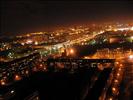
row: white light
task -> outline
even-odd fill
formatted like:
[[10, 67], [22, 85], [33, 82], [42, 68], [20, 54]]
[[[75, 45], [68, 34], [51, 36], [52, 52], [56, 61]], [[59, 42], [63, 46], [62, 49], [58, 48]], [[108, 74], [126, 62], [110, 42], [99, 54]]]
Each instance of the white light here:
[[129, 59], [133, 59], [133, 55], [131, 55], [130, 54]]
[[36, 40], [35, 45], [38, 45], [38, 42]]
[[11, 92], [13, 95], [14, 91], [14, 90], [12, 90]]
[[132, 30], [133, 32], [133, 28], [132, 26], [130, 30]]
[[119, 72], [118, 74], [117, 72], [117, 76], [120, 76]]
[[25, 43], [30, 44], [34, 41], [30, 40], [26, 40], [28, 41]]
[[120, 28], [119, 30], [122, 31], [124, 31], [124, 28]]
[[21, 45], [24, 45], [24, 43], [21, 43]]
[[131, 39], [133, 39], [133, 36], [131, 36]]

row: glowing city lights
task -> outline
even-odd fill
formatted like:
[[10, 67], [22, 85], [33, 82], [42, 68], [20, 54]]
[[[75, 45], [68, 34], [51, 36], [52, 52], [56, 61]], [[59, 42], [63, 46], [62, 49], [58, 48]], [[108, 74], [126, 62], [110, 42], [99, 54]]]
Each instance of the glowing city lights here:
[[26, 43], [28, 44], [30, 44], [34, 41], [30, 40], [27, 40]]
[[74, 52], [74, 50], [72, 49], [70, 49], [70, 53], [73, 54]]
[[37, 41], [33, 44], [38, 45], [38, 42]]
[[120, 76], [119, 72], [118, 74], [117, 72], [117, 76]]
[[15, 79], [16, 81], [21, 80], [21, 77], [19, 75], [15, 75]]
[[132, 26], [130, 30], [132, 30], [133, 32], [133, 28]]
[[133, 59], [133, 55], [131, 55], [130, 54], [129, 59]]
[[109, 100], [113, 100], [112, 96], [111, 98], [110, 96]]
[[117, 83], [118, 83], [118, 80], [115, 79], [114, 82]]
[[116, 87], [115, 89], [113, 86], [112, 91], [116, 91]]
[[1, 85], [5, 85], [6, 84], [4, 80], [1, 80]]
[[132, 41], [133, 40], [133, 36], [131, 36]]
[[12, 95], [14, 92], [14, 90], [12, 90], [11, 93]]

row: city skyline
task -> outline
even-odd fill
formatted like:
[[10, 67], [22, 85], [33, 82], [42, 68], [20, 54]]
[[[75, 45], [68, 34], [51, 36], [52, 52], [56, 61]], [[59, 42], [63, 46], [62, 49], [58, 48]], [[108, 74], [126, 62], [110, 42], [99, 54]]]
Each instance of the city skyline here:
[[28, 1], [16, 1], [18, 0], [10, 1], [5, 1], [3, 0], [1, 4], [1, 16], [1, 34], [3, 35], [7, 33], [12, 34], [10, 35], [16, 34], [30, 32], [43, 31], [52, 30], [56, 28], [57, 29], [61, 27], [67, 27], [73, 25], [80, 25], [96, 23], [113, 22], [129, 22], [133, 20], [133, 12], [132, 14], [133, 5], [132, 7], [133, 2], [131, 1], [124, 0], [118, 1], [111, 0], [105, 1], [96, 1], [98, 0], [90, 1], [70, 1], [72, 2], [64, 1]]

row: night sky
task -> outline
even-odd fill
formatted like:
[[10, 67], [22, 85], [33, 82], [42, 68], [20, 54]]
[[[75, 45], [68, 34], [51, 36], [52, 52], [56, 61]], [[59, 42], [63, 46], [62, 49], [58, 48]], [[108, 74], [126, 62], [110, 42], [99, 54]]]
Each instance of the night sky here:
[[2, 0], [1, 3], [1, 30], [0, 34], [6, 34], [4, 33], [12, 34], [16, 34], [29, 32], [44, 31], [50, 30], [61, 27], [66, 27], [72, 25], [88, 24], [93, 23], [98, 23], [116, 21], [124, 22], [127, 21], [133, 21], [133, 2], [128, 0], [112, 0], [106, 0], [98, 1], [100, 0], [84, 1], [42, 1], [36, 0], [32, 1], [26, 0], [7, 0], [9, 1]]

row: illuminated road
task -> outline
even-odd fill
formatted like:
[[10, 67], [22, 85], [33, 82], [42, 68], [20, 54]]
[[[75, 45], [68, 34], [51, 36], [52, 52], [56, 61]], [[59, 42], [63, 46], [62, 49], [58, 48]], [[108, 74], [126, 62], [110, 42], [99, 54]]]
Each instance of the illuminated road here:
[[[104, 71], [105, 70], [99, 71], [101, 70], [96, 71], [96, 69], [93, 73], [93, 75], [90, 75], [90, 78], [88, 78], [90, 73], [89, 74], [89, 70], [85, 76], [83, 73], [83, 77], [79, 80], [84, 79], [85, 83], [86, 84], [81, 84], [83, 88], [79, 93], [82, 92], [80, 96], [81, 96], [80, 99], [83, 100], [87, 100], [90, 98], [95, 98], [92, 100], [97, 100], [99, 97], [99, 100], [117, 100], [115, 99], [124, 100], [131, 100], [132, 98], [131, 96], [133, 92], [133, 53], [132, 46], [129, 47], [131, 48], [127, 50], [123, 49], [124, 47], [125, 46], [121, 47], [123, 48], [119, 47], [111, 49], [107, 47], [106, 48], [98, 49], [94, 55], [90, 57], [88, 55], [88, 58], [95, 59], [107, 58], [108, 59], [116, 59], [116, 65], [114, 66], [112, 66], [114, 70]], [[51, 52], [53, 49], [58, 51], [62, 48], [68, 48], [75, 44], [81, 44], [81, 46], [83, 42], [89, 42], [87, 41], [95, 37], [94, 35], [86, 37], [86, 35], [85, 35], [81, 37], [80, 38], [65, 42], [53, 45], [45, 46], [41, 46], [43, 50], [41, 52], [50, 51], [46, 58], [48, 58], [49, 54], [54, 55], [51, 57], [58, 55], [53, 52]], [[29, 75], [28, 67], [29, 69], [32, 65], [33, 67], [33, 71], [37, 72], [37, 67], [39, 72], [39, 70], [41, 70], [46, 71], [44, 70], [50, 66], [44, 67], [42, 62], [43, 62], [42, 58], [40, 58], [40, 54], [38, 53], [39, 55], [36, 60], [33, 59], [37, 57], [35, 57], [25, 58], [22, 64], [18, 65], [18, 61], [15, 61], [15, 66], [19, 67], [20, 68], [24, 68], [27, 70], [24, 70], [26, 76], [30, 76]], [[72, 90], [77, 92], [77, 87], [79, 87], [80, 86], [74, 87], [76, 86], [74, 85], [79, 83], [76, 81], [75, 80], [75, 84], [73, 84], [68, 91], [69, 93], [71, 90], [73, 97], [74, 95], [71, 89], [73, 87], [75, 88]], [[55, 84], [51, 84], [50, 88], [51, 90], [49, 93], [50, 94], [52, 90], [53, 88], [56, 90], [58, 90], [56, 85], [52, 88], [51, 87]], [[71, 52], [70, 49], [68, 52], [72, 53], [70, 54], [73, 55], [77, 53], [73, 51], [76, 49], [71, 48]], [[1, 84], [4, 85], [6, 84], [6, 77], [3, 77], [5, 78], [1, 80]], [[16, 81], [21, 80], [19, 77], [17, 72], [14, 73], [16, 73], [15, 78]], [[61, 94], [64, 89], [64, 86], [66, 86], [65, 88], [67, 89], [67, 85], [64, 83], [62, 85]], [[42, 91], [44, 91], [47, 86], [41, 90], [39, 90], [43, 93]], [[73, 75], [71, 75], [70, 73], [67, 75], [72, 76], [72, 79], [70, 80], [73, 80]], [[37, 87], [40, 89], [42, 88], [44, 84], [42, 84], [42, 87]], [[83, 51], [80, 49], [79, 49], [81, 52], [85, 52], [85, 49], [84, 51]], [[94, 46], [97, 46], [101, 44], [96, 45], [94, 42]], [[108, 68], [108, 64], [106, 67], [106, 64], [104, 67]], [[59, 79], [59, 88], [60, 86], [60, 81]], [[49, 81], [48, 86], [50, 82], [51, 83], [53, 82], [51, 81]], [[67, 76], [68, 80], [68, 84], [69, 83], [69, 79]], [[63, 95], [67, 94], [68, 96], [67, 92]], [[56, 96], [54, 92], [53, 94]], [[86, 51], [88, 52], [89, 49]], [[40, 83], [36, 83], [39, 84], [40, 86]], [[45, 94], [42, 94], [42, 95], [43, 96]], [[78, 77], [78, 76], [79, 75], [75, 76]], [[86, 79], [83, 78], [85, 77]], [[60, 94], [59, 97], [60, 99]], [[63, 81], [64, 82], [64, 78]]]
[[[87, 36], [85, 34], [84, 36], [77, 38], [73, 40], [71, 40], [64, 42], [53, 45], [43, 46], [33, 46], [33, 48], [40, 48], [36, 51], [40, 52], [41, 55], [49, 56], [50, 55], [55, 56], [59, 54], [59, 56], [61, 52], [61, 48], [65, 48], [63, 49], [68, 48], [69, 48], [76, 44], [80, 44], [80, 46], [82, 42], [89, 41], [91, 39], [95, 37], [95, 35], [91, 35]], [[52, 50], [55, 50], [56, 52], [56, 54], [52, 53]], [[47, 55], [46, 53], [47, 51]]]
[[133, 92], [133, 63], [126, 63], [124, 67], [124, 74], [120, 89], [120, 94], [119, 99], [122, 100], [132, 100], [133, 98], [133, 94], [132, 96]]
[[117, 64], [116, 64], [115, 68], [110, 75], [110, 78], [109, 78], [107, 83], [99, 99], [102, 100], [116, 100], [114, 99], [123, 100], [132, 100], [133, 96], [132, 98], [133, 90], [133, 64], [131, 60], [132, 59], [127, 58], [123, 59], [126, 61], [122, 62], [121, 62]]

